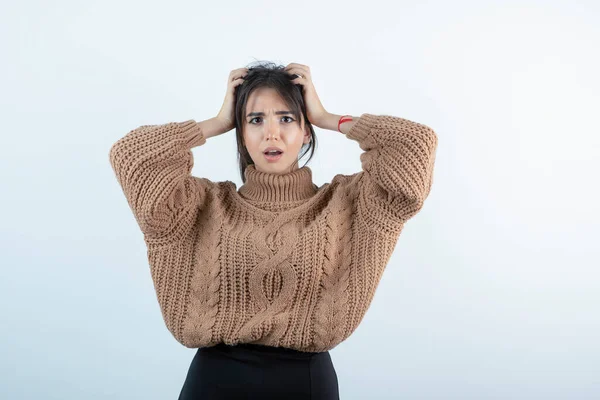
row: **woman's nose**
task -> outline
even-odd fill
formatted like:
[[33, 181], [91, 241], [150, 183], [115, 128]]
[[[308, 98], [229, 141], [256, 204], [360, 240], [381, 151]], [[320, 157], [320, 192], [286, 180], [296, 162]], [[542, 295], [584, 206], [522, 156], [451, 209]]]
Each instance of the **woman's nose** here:
[[268, 122], [265, 124], [265, 128], [266, 138], [268, 139], [272, 139], [279, 138], [279, 124], [276, 122]]

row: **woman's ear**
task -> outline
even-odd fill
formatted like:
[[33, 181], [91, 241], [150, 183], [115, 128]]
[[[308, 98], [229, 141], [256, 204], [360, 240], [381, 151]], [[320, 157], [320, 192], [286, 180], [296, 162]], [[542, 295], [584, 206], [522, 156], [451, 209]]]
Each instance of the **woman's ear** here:
[[303, 143], [306, 144], [310, 143], [312, 138], [311, 137], [311, 133], [309, 129], [307, 128], [306, 127], [304, 134]]

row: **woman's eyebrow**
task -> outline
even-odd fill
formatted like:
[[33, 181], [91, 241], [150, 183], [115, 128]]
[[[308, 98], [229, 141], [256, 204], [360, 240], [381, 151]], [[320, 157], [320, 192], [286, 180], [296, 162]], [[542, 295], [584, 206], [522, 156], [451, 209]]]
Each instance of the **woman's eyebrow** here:
[[[256, 116], [263, 116], [266, 114], [263, 112], [252, 112], [248, 114], [247, 117]], [[292, 112], [290, 111], [276, 111], [275, 114], [278, 115], [288, 114], [292, 114]]]

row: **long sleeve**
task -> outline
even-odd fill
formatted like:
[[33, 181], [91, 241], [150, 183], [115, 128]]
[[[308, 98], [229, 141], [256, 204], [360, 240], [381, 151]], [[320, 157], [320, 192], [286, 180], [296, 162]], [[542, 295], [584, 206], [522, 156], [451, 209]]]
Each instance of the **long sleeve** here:
[[360, 156], [363, 171], [358, 174], [358, 215], [371, 227], [397, 233], [404, 223], [421, 209], [430, 191], [433, 179], [434, 162], [438, 139], [434, 131], [427, 126], [402, 118], [386, 115], [376, 115], [364, 113], [345, 136], [358, 142], [361, 149], [366, 150]]
[[203, 202], [209, 181], [204, 178], [197, 178], [191, 175], [193, 164], [193, 155], [190, 148], [206, 143], [206, 139], [197, 123], [193, 119], [182, 122], [174, 122], [158, 125], [143, 125], [131, 131], [112, 145], [109, 155], [110, 162], [120, 185], [139, 226], [147, 238], [166, 240], [177, 237], [189, 231]]

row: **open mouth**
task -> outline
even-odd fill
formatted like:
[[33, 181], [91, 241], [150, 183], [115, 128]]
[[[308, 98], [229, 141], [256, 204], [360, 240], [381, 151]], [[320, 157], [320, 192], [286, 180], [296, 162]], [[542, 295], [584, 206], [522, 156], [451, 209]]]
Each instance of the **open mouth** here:
[[268, 161], [276, 161], [281, 158], [283, 152], [279, 151], [269, 151], [264, 153], [265, 156]]

